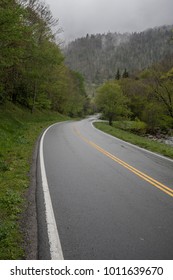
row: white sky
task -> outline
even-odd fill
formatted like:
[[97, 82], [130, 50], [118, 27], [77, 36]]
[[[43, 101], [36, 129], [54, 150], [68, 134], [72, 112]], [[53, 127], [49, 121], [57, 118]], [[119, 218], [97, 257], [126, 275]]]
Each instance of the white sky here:
[[59, 25], [63, 30], [62, 37], [67, 41], [84, 36], [88, 33], [91, 34], [113, 32], [119, 32], [121, 33], [126, 32], [141, 31], [151, 27], [154, 27], [166, 24], [173, 24], [173, 0], [45, 0], [46, 4], [48, 4], [51, 11], [54, 17], [59, 19]]

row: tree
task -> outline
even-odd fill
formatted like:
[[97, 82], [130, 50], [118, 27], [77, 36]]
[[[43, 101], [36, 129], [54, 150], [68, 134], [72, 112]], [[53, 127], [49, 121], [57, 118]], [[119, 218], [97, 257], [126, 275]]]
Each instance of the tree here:
[[139, 78], [138, 80], [127, 78], [129, 79], [121, 79], [120, 83], [122, 90], [124, 94], [128, 99], [129, 100], [128, 105], [132, 113], [131, 116], [132, 120], [135, 120], [136, 118], [141, 119], [146, 106], [148, 103], [149, 102], [148, 97], [148, 90], [149, 92], [147, 85], [143, 83]]
[[173, 119], [173, 67], [171, 70], [164, 74], [160, 76], [160, 80], [157, 80], [158, 85], [157, 87], [157, 91], [155, 88], [155, 92], [157, 99], [163, 103], [166, 109], [169, 116]]
[[167, 115], [169, 115], [172, 119], [173, 117], [173, 69], [165, 73], [159, 70], [159, 65], [156, 66], [146, 71], [146, 75], [144, 77], [144, 82], [147, 83], [150, 89], [151, 95], [165, 108]]
[[126, 67], [123, 73], [122, 78], [128, 78], [129, 76], [128, 71], [127, 73]]
[[0, 102], [4, 102], [7, 98], [11, 97], [13, 100], [15, 99], [13, 95], [17, 83], [18, 77], [18, 73], [17, 69], [21, 64], [24, 53], [24, 46], [26, 43], [26, 38], [25, 33], [27, 33], [27, 26], [23, 26], [24, 9], [13, 0], [2, 0], [0, 3], [0, 26], [1, 30], [0, 35]]
[[81, 116], [83, 113], [85, 108], [84, 108], [86, 101], [86, 95], [84, 89], [84, 81], [80, 74], [71, 70], [69, 70], [62, 62], [62, 64], [58, 66], [55, 70], [54, 74], [55, 78], [50, 84], [48, 88], [49, 95], [51, 100], [51, 108], [63, 114], [71, 116]]
[[35, 106], [45, 107], [47, 102], [48, 108], [50, 105], [50, 101], [46, 91], [51, 80], [56, 78], [53, 73], [55, 67], [57, 67], [64, 59], [59, 47], [55, 42], [55, 37], [52, 32], [51, 27], [58, 23], [53, 18], [47, 6], [38, 0], [3, 0], [0, 4], [0, 25], [1, 29], [0, 38], [0, 100], [1, 103], [7, 99], [15, 103], [17, 102], [29, 108], [33, 111]]
[[118, 80], [121, 78], [120, 71], [118, 68], [115, 79]]
[[14, 103], [19, 103], [34, 112], [35, 107], [42, 109], [52, 109], [71, 116], [81, 116], [86, 106], [86, 96], [84, 86], [84, 78], [78, 73], [70, 70], [64, 64], [64, 58], [56, 39], [56, 35], [59, 29], [54, 33], [52, 32], [57, 26], [58, 21], [53, 18], [48, 6], [39, 0], [2, 0], [0, 3], [0, 26], [1, 30], [0, 35], [0, 104], [8, 100]]
[[120, 86], [117, 82], [113, 81], [108, 81], [99, 88], [96, 95], [95, 102], [98, 108], [104, 115], [109, 121], [109, 125], [112, 125], [113, 120], [117, 117], [123, 117], [128, 115], [129, 111], [127, 107], [127, 99], [123, 94], [122, 90]]

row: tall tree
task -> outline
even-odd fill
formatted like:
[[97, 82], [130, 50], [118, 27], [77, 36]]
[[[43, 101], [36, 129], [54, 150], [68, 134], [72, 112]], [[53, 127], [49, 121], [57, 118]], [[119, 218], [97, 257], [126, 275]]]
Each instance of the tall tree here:
[[143, 76], [144, 78], [145, 83], [147, 83], [150, 89], [151, 95], [152, 96], [164, 107], [168, 115], [172, 118], [173, 118], [173, 69], [165, 73], [164, 73], [159, 69], [159, 65], [157, 65], [157, 66], [147, 70], [143, 73], [147, 73]]
[[99, 88], [95, 99], [96, 104], [98, 108], [104, 115], [109, 121], [109, 125], [112, 125], [112, 123], [115, 118], [127, 116], [130, 112], [127, 107], [127, 99], [123, 94], [122, 90], [120, 86], [117, 82], [113, 81], [108, 81]]
[[[64, 57], [57, 43], [56, 35], [59, 30], [57, 27], [58, 21], [54, 19], [48, 7], [45, 3], [38, 0], [2, 0], [0, 3], [0, 25], [1, 29], [0, 38], [0, 102], [2, 103], [7, 99], [15, 103], [17, 102], [29, 108], [33, 112], [35, 107], [42, 108], [51, 108], [59, 111], [65, 114], [74, 115], [80, 115], [82, 114], [86, 96], [85, 97], [84, 82], [80, 74], [69, 70], [64, 64]], [[55, 31], [55, 26], [57, 32], [52, 32], [53, 27]]]
[[18, 70], [22, 64], [22, 60], [24, 55], [24, 46], [27, 42], [27, 37], [26, 39], [25, 33], [27, 33], [27, 26], [23, 26], [24, 10], [16, 1], [10, 0], [2, 0], [0, 3], [0, 26], [1, 30], [0, 35], [0, 83], [0, 92], [1, 90], [0, 97], [1, 101], [2, 101], [8, 98], [12, 98], [15, 102], [15, 97], [14, 95], [15, 89], [17, 85], [17, 81], [19, 78]]
[[118, 68], [115, 78], [117, 80], [119, 80], [121, 77], [119, 68]]

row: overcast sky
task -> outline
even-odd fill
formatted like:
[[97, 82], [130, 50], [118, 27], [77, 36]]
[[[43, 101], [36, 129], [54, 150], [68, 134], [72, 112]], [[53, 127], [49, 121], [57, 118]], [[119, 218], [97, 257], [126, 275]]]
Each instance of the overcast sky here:
[[84, 36], [88, 33], [91, 34], [113, 32], [119, 32], [121, 33], [126, 32], [141, 31], [151, 27], [154, 27], [166, 24], [173, 24], [173, 0], [45, 0], [46, 4], [48, 4], [51, 11], [54, 17], [59, 19], [59, 25], [63, 30], [63, 38], [68, 41], [80, 37]]

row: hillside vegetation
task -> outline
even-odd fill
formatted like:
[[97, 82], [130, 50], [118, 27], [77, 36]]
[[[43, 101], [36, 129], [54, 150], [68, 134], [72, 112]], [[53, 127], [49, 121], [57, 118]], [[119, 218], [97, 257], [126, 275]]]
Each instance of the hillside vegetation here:
[[[35, 110], [35, 113], [31, 115], [30, 111], [20, 106], [13, 105], [12, 103], [7, 102], [6, 104], [0, 106], [0, 259], [25, 259], [26, 255], [25, 256], [24, 243], [26, 242], [25, 237], [25, 232], [24, 223], [21, 227], [21, 220], [28, 204], [28, 198], [26, 195], [30, 182], [29, 172], [32, 161], [33, 148], [37, 138], [44, 128], [53, 123], [66, 120], [67, 118], [57, 113], [52, 113], [48, 111], [42, 111]], [[29, 244], [25, 244], [26, 246], [30, 246]]]
[[94, 99], [95, 104], [98, 110], [102, 112], [105, 118], [109, 120], [109, 124], [111, 125], [113, 120], [121, 120], [126, 119], [134, 121], [142, 121], [146, 123], [146, 127], [145, 132], [155, 134], [161, 133], [172, 134], [173, 126], [173, 68], [169, 69], [169, 65], [165, 64], [163, 63], [158, 64], [139, 73], [135, 77], [129, 78], [130, 77], [116, 79], [107, 81], [97, 89], [96, 95]]
[[86, 80], [86, 89], [92, 101], [93, 108], [102, 112], [104, 118], [109, 120], [111, 126], [114, 120], [137, 120], [145, 123], [145, 133], [158, 134], [167, 134], [172, 135], [173, 123], [173, 25], [169, 26], [163, 26], [132, 34], [127, 33], [123, 34], [115, 33], [88, 35], [84, 38], [80, 38], [68, 44], [64, 51], [66, 57], [65, 62], [71, 69], [79, 71], [83, 74]]
[[[110, 33], [106, 34], [88, 35], [84, 38], [77, 39], [69, 44], [63, 52], [57, 42], [59, 32], [58, 21], [54, 19], [48, 7], [42, 0], [0, 0], [0, 25], [1, 29], [0, 36], [0, 259], [26, 259], [24, 247], [25, 237], [21, 223], [21, 218], [27, 206], [28, 200], [25, 195], [29, 185], [29, 173], [33, 148], [36, 140], [41, 131], [50, 124], [74, 117], [80, 118], [88, 113], [101, 112], [103, 117], [109, 120], [109, 125], [101, 124], [109, 133], [115, 127], [115, 121], [131, 127], [131, 131], [141, 136], [151, 133], [173, 134], [173, 55], [172, 26], [166, 26], [145, 31], [140, 33], [126, 34]], [[164, 154], [168, 155], [169, 149]]]
[[4, 104], [7, 100], [16, 104], [18, 103], [34, 112], [35, 108], [44, 109], [50, 109], [71, 116], [81, 116], [84, 110], [86, 99], [85, 90], [83, 84], [83, 79], [81, 75], [69, 69], [64, 63], [64, 57], [57, 42], [58, 38], [57, 36], [60, 31], [58, 25], [58, 21], [54, 19], [48, 7], [45, 3], [38, 0], [1, 0], [0, 5], [0, 28], [1, 26], [0, 38], [0, 104]]
[[115, 78], [118, 69], [122, 75], [126, 69], [131, 76], [136, 71], [142, 70], [166, 58], [173, 54], [173, 49], [171, 41], [173, 26], [163, 26], [156, 28], [147, 30], [143, 32], [129, 34], [129, 33], [122, 34], [118, 33], [110, 33], [104, 34], [88, 35], [85, 37], [77, 39], [68, 44], [64, 51], [66, 58], [66, 63], [70, 68], [83, 74], [83, 75], [88, 83], [92, 83], [99, 84], [106, 80]]
[[139, 130], [137, 131], [140, 132], [144, 129], [144, 124], [139, 122], [136, 123], [132, 122], [125, 121], [121, 122], [115, 121], [113, 125], [109, 127], [108, 123], [104, 122], [95, 122], [94, 125], [97, 128], [113, 136], [121, 139], [127, 142], [131, 143], [140, 147], [156, 153], [173, 159], [173, 147], [164, 143], [160, 143], [154, 140], [142, 136], [139, 132], [137, 135], [135, 130]]
[[[64, 63], [64, 57], [57, 42], [59, 32], [58, 21], [54, 19], [48, 7], [45, 3], [39, 0], [0, 0], [0, 26], [1, 30], [0, 35], [0, 259], [23, 259], [26, 257], [23, 245], [25, 243], [24, 224], [21, 228], [21, 218], [27, 206], [28, 200], [24, 195], [29, 186], [29, 172], [31, 164], [31, 160], [34, 144], [38, 136], [45, 127], [52, 123], [67, 119], [69, 116], [74, 117], [81, 117], [86, 111], [86, 105], [88, 101], [86, 96], [83, 77], [78, 73], [69, 69]], [[29, 247], [31, 244], [25, 244]]]

